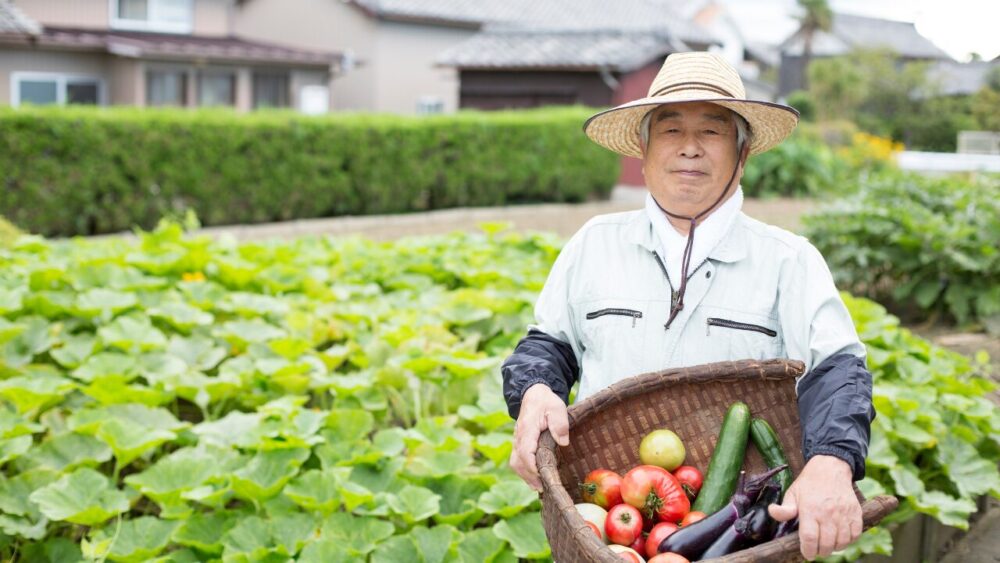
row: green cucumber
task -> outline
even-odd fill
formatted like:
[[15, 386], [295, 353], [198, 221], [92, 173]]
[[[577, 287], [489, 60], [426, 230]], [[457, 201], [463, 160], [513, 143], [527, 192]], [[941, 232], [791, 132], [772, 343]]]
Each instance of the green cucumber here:
[[691, 509], [711, 515], [729, 503], [735, 491], [742, 466], [747, 445], [751, 418], [748, 406], [742, 402], [736, 402], [729, 407], [722, 424], [718, 440], [715, 446], [702, 487]]
[[[770, 469], [782, 465], [788, 465], [788, 461], [776, 433], [768, 422], [761, 418], [753, 418], [750, 425], [750, 437]], [[781, 499], [793, 480], [791, 470], [786, 468], [776, 475], [781, 486]]]

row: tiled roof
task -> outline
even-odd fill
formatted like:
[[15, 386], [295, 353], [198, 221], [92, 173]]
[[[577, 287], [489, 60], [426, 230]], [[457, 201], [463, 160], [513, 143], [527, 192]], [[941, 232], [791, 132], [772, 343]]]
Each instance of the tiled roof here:
[[674, 51], [685, 50], [685, 46], [664, 33], [644, 32], [560, 31], [539, 32], [535, 30], [497, 30], [481, 33], [444, 52], [438, 59], [439, 64], [464, 68], [493, 69], [505, 68], [538, 69], [607, 69], [625, 71], [636, 69], [654, 58]]
[[256, 41], [250, 41], [235, 37], [220, 37], [110, 30], [78, 29], [46, 26], [41, 34], [32, 43], [41, 46], [103, 51], [126, 57], [145, 58], [189, 59], [196, 57], [216, 61], [241, 61], [312, 65], [328, 65], [340, 59], [340, 54], [305, 50]]
[[936, 61], [928, 70], [928, 77], [932, 84], [932, 88], [940, 88], [940, 93], [946, 95], [965, 95], [975, 93], [986, 85], [987, 73], [993, 68], [1000, 68], [1000, 62], [995, 61], [989, 62], [983, 61], [967, 63], [960, 63], [952, 61]]
[[41, 26], [36, 22], [27, 16], [7, 0], [0, 0], [0, 34], [11, 35], [38, 35], [41, 31]]
[[390, 20], [421, 21], [448, 23], [477, 27], [487, 22], [502, 21], [516, 19], [529, 2], [525, 0], [349, 0], [373, 16]]
[[442, 53], [437, 60], [439, 64], [464, 68], [605, 68], [627, 71], [636, 68], [658, 56], [675, 51], [701, 48], [719, 42], [713, 35], [688, 19], [678, 16], [671, 6], [673, 0], [535, 0], [524, 5], [517, 19], [486, 23], [480, 33]]
[[[828, 56], [843, 54], [853, 48], [889, 48], [904, 57], [928, 59], [942, 59], [951, 60], [950, 56], [925, 37], [918, 33], [913, 23], [838, 13], [834, 15], [832, 29], [828, 32], [818, 32], [813, 38], [813, 55]], [[800, 55], [804, 49], [799, 31], [783, 43], [783, 53], [790, 55]]]

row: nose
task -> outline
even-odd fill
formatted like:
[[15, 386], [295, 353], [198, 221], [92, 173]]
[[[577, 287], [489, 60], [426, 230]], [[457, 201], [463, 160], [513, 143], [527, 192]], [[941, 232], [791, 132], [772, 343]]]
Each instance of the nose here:
[[699, 143], [696, 135], [688, 134], [683, 136], [683, 139], [679, 146], [679, 155], [688, 158], [696, 158], [703, 155], [703, 149]]

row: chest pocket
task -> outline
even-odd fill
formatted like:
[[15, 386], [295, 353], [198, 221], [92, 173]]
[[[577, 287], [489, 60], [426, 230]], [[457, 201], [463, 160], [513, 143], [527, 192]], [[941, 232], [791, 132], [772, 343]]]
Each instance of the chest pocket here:
[[582, 303], [578, 305], [580, 321], [582, 328], [581, 340], [585, 350], [585, 355], [595, 366], [600, 366], [601, 371], [612, 370], [618, 373], [632, 373], [641, 368], [643, 360], [643, 349], [648, 318], [647, 303], [640, 300], [599, 300]]
[[749, 359], [761, 360], [784, 357], [783, 342], [778, 321], [769, 316], [725, 309], [707, 307], [700, 311], [691, 328], [702, 333], [696, 336], [703, 344], [694, 348], [700, 351], [701, 358], [688, 358], [691, 362], [718, 361]]

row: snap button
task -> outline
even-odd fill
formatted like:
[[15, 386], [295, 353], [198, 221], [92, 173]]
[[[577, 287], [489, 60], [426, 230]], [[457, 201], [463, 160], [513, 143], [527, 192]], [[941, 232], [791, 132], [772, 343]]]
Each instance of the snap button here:
[[711, 277], [711, 271], [706, 271], [706, 276], [704, 277], [709, 278]]

